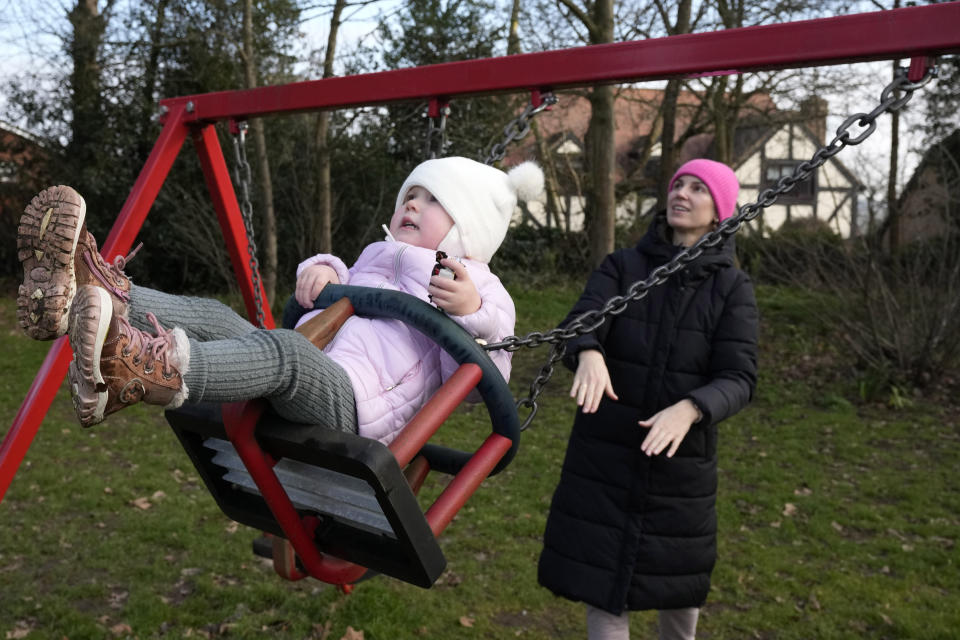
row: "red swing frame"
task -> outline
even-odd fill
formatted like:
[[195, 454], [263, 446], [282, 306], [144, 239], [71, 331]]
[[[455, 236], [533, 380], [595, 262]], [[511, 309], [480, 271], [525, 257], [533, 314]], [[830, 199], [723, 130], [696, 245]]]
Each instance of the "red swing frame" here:
[[[774, 25], [761, 26], [452, 63], [236, 91], [229, 91], [161, 100], [162, 131], [102, 247], [104, 257], [127, 254], [188, 135], [198, 153], [214, 207], [250, 318], [257, 314], [245, 232], [238, 203], [214, 126], [223, 120], [233, 125], [248, 118], [310, 110], [334, 109], [424, 100], [433, 105], [462, 97], [511, 92], [531, 92], [533, 103], [539, 103], [541, 91], [599, 84], [663, 79], [677, 76], [725, 74], [911, 57], [911, 80], [920, 79], [934, 56], [960, 52], [960, 2], [946, 3]], [[72, 355], [66, 338], [59, 338], [52, 345], [0, 447], [0, 503], [4, 497], [63, 380]], [[275, 326], [268, 302], [264, 308], [266, 326]], [[803, 43], [800, 51], [784, 46], [785, 42]]]

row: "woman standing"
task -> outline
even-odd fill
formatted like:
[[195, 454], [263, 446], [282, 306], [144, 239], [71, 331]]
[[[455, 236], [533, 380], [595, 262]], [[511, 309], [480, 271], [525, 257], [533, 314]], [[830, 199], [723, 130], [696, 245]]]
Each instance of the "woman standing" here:
[[[564, 363], [576, 372], [570, 393], [580, 407], [573, 426], [559, 484], [551, 504], [538, 571], [539, 582], [559, 596], [586, 603], [589, 640], [626, 640], [629, 636], [628, 610], [658, 610], [661, 640], [694, 638], [700, 608], [706, 599], [716, 555], [717, 424], [748, 404], [755, 388], [758, 314], [750, 278], [734, 266], [734, 240], [732, 235], [718, 246], [705, 249], [700, 257], [593, 332], [569, 341]], [[656, 215], [647, 233], [635, 247], [614, 252], [595, 270], [564, 324], [586, 311], [599, 309], [610, 297], [627, 294], [627, 289], [735, 213], [739, 184], [731, 168], [717, 162], [698, 158], [681, 166], [669, 183], [667, 210]]]

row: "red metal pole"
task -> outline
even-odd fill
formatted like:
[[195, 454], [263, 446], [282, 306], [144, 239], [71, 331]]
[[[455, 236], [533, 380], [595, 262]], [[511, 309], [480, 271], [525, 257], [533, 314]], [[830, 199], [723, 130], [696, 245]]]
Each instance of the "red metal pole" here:
[[231, 442], [262, 495], [268, 507], [309, 574], [318, 579], [331, 584], [346, 584], [356, 581], [366, 573], [366, 568], [344, 560], [320, 553], [314, 542], [312, 529], [315, 524], [311, 519], [302, 519], [296, 510], [272, 468], [273, 463], [260, 448], [254, 435], [257, 422], [262, 412], [263, 403], [234, 403], [224, 405], [223, 412], [224, 427]]
[[[197, 128], [193, 133], [193, 137], [216, 213], [221, 227], [234, 271], [243, 296], [249, 319], [257, 318], [257, 307], [253, 285], [253, 272], [250, 265], [249, 245], [239, 205], [219, 141], [214, 123], [207, 123]], [[263, 291], [260, 279], [260, 292], [265, 328], [271, 328], [275, 326], [269, 303]]]
[[[108, 258], [128, 252], [185, 139], [187, 129], [181, 119], [183, 108], [175, 105], [169, 114], [164, 127], [130, 193], [101, 250], [102, 254]], [[67, 340], [64, 336], [53, 343], [0, 447], [0, 498], [1, 502], [37, 432], [66, 374], [72, 354]]]
[[38, 372], [0, 448], [0, 502], [1, 502], [37, 432], [66, 374], [72, 354], [67, 338], [63, 337], [54, 342]]
[[461, 365], [410, 421], [388, 447], [402, 469], [406, 466], [466, 397], [476, 387], [482, 376], [482, 371], [478, 365], [471, 363]]
[[428, 510], [425, 515], [434, 536], [439, 536], [468, 499], [512, 446], [512, 440], [498, 434], [491, 434], [456, 476], [452, 480]]

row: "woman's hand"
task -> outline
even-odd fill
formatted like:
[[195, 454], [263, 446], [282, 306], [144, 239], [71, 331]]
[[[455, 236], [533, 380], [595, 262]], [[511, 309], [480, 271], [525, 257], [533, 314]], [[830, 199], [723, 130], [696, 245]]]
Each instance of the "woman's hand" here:
[[440, 264], [452, 270], [457, 278], [452, 279], [437, 275], [430, 278], [428, 289], [432, 302], [439, 308], [451, 315], [462, 316], [476, 312], [481, 306], [481, 298], [476, 286], [470, 278], [465, 265], [454, 259], [447, 258], [440, 261]]
[[314, 264], [302, 271], [296, 282], [295, 297], [299, 304], [306, 309], [313, 309], [315, 299], [327, 283], [339, 284], [339, 278], [336, 272], [332, 267], [321, 264]]
[[642, 427], [649, 428], [649, 432], [641, 445], [641, 450], [649, 456], [658, 455], [669, 445], [669, 449], [666, 454], [668, 458], [674, 455], [693, 423], [700, 419], [700, 413], [692, 401], [686, 398], [662, 410], [647, 420], [642, 420], [637, 423]]
[[604, 394], [613, 400], [617, 400], [603, 356], [599, 351], [591, 349], [581, 351], [578, 355], [578, 366], [574, 376], [570, 392], [570, 397], [576, 398], [577, 405], [582, 407], [583, 413], [593, 413], [597, 411], [601, 399]]

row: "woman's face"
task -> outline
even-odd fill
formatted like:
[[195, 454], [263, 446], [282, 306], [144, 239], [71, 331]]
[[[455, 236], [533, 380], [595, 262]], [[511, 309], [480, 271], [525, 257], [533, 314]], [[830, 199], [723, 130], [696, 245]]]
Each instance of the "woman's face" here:
[[427, 189], [419, 186], [412, 186], [405, 195], [403, 202], [393, 215], [389, 227], [391, 234], [395, 240], [412, 245], [435, 250], [454, 224], [452, 219], [444, 208]]
[[715, 204], [708, 188], [700, 179], [691, 175], [685, 174], [680, 176], [675, 180], [667, 198], [667, 221], [670, 227], [677, 233], [689, 238], [698, 238], [712, 229], [717, 218]]

